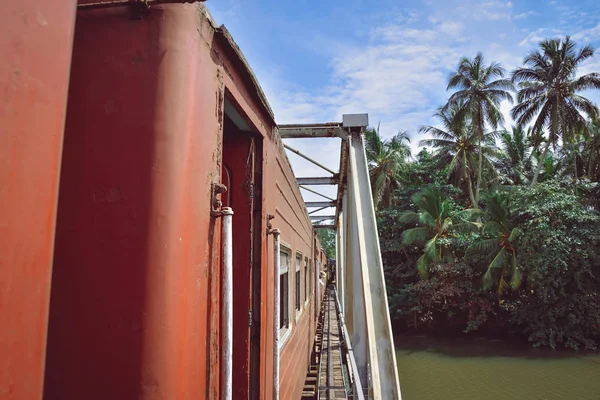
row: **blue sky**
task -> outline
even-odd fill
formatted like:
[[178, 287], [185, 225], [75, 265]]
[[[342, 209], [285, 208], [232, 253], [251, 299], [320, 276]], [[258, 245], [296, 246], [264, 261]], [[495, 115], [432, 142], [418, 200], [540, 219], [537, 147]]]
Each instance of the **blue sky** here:
[[[218, 24], [225, 24], [244, 53], [264, 89], [279, 124], [292, 123], [339, 121], [343, 113], [369, 113], [371, 125], [376, 126], [380, 121], [382, 135], [388, 138], [400, 130], [407, 130], [411, 135], [414, 152], [421, 137], [417, 132], [420, 125], [436, 123], [431, 114], [450, 96], [446, 91], [447, 77], [462, 56], [473, 57], [480, 50], [486, 59], [499, 62], [509, 71], [521, 64], [523, 57], [544, 38], [571, 35], [578, 44], [590, 44], [600, 49], [600, 0], [485, 1], [423, 0], [407, 1], [377, 0], [208, 0], [206, 4]], [[335, 144], [322, 141], [317, 144], [295, 141], [296, 147], [311, 153], [336, 169], [338, 157], [334, 157]], [[307, 164], [290, 157], [297, 175], [320, 174]], [[600, 51], [582, 67], [581, 72], [600, 71]], [[510, 104], [503, 104], [508, 126]], [[600, 104], [600, 94], [594, 93], [588, 97]]]

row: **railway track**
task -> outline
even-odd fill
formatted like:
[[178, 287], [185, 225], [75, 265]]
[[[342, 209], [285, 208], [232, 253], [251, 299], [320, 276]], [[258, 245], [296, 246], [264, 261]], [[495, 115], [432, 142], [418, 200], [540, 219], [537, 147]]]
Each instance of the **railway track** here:
[[306, 379], [302, 399], [325, 399], [329, 400], [340, 399], [348, 399], [346, 388], [346, 368], [343, 362], [342, 349], [342, 336], [339, 323], [333, 286], [330, 286], [324, 298], [318, 322], [313, 357]]

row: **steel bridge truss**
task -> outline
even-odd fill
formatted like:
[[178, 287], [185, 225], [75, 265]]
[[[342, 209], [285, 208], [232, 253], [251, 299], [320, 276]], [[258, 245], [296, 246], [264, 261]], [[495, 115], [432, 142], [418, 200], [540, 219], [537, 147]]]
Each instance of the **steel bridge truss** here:
[[[341, 123], [289, 125], [279, 125], [279, 133], [282, 139], [309, 138], [341, 138], [339, 171], [334, 171], [285, 143], [287, 150], [311, 162], [327, 172], [327, 176], [311, 177], [296, 177], [299, 187], [322, 197], [323, 201], [306, 202], [314, 229], [333, 229], [336, 233], [336, 278], [340, 323], [346, 339], [349, 358], [349, 371], [354, 384], [350, 391], [355, 393], [354, 398], [363, 398], [363, 394], [372, 399], [401, 399], [396, 360], [375, 214], [364, 142], [364, 133], [368, 123], [368, 114], [345, 114]], [[333, 199], [305, 186], [311, 185], [333, 185], [337, 185], [337, 196]], [[316, 213], [334, 207], [335, 213], [321, 215]]]

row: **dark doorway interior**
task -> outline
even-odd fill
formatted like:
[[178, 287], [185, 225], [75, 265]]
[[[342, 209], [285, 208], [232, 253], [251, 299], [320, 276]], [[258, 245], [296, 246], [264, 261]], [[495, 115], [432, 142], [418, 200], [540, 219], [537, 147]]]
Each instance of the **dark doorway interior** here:
[[262, 197], [261, 193], [262, 143], [232, 104], [226, 100], [224, 121], [222, 182], [228, 187], [227, 195], [223, 197], [224, 206], [230, 207], [234, 210], [233, 223], [233, 398], [258, 398], [258, 388], [260, 364], [260, 329], [261, 233]]

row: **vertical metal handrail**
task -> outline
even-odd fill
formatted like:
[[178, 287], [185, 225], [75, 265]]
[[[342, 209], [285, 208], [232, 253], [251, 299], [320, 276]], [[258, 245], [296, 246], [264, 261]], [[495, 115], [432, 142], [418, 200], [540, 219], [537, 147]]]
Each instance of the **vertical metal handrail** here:
[[232, 400], [232, 361], [233, 339], [233, 281], [232, 220], [233, 212], [231, 208], [227, 207], [223, 207], [221, 211], [222, 221], [222, 238], [223, 260], [223, 275], [222, 280], [223, 302], [223, 313], [222, 328], [223, 332], [222, 341], [222, 361], [224, 365], [222, 371], [222, 389], [221, 398], [227, 400]]
[[274, 228], [271, 232], [274, 238], [274, 249], [275, 271], [274, 282], [274, 311], [273, 332], [274, 338], [273, 361], [274, 368], [273, 377], [273, 400], [279, 400], [279, 382], [280, 362], [279, 339], [280, 299], [280, 280], [279, 276], [280, 270], [280, 231]]

